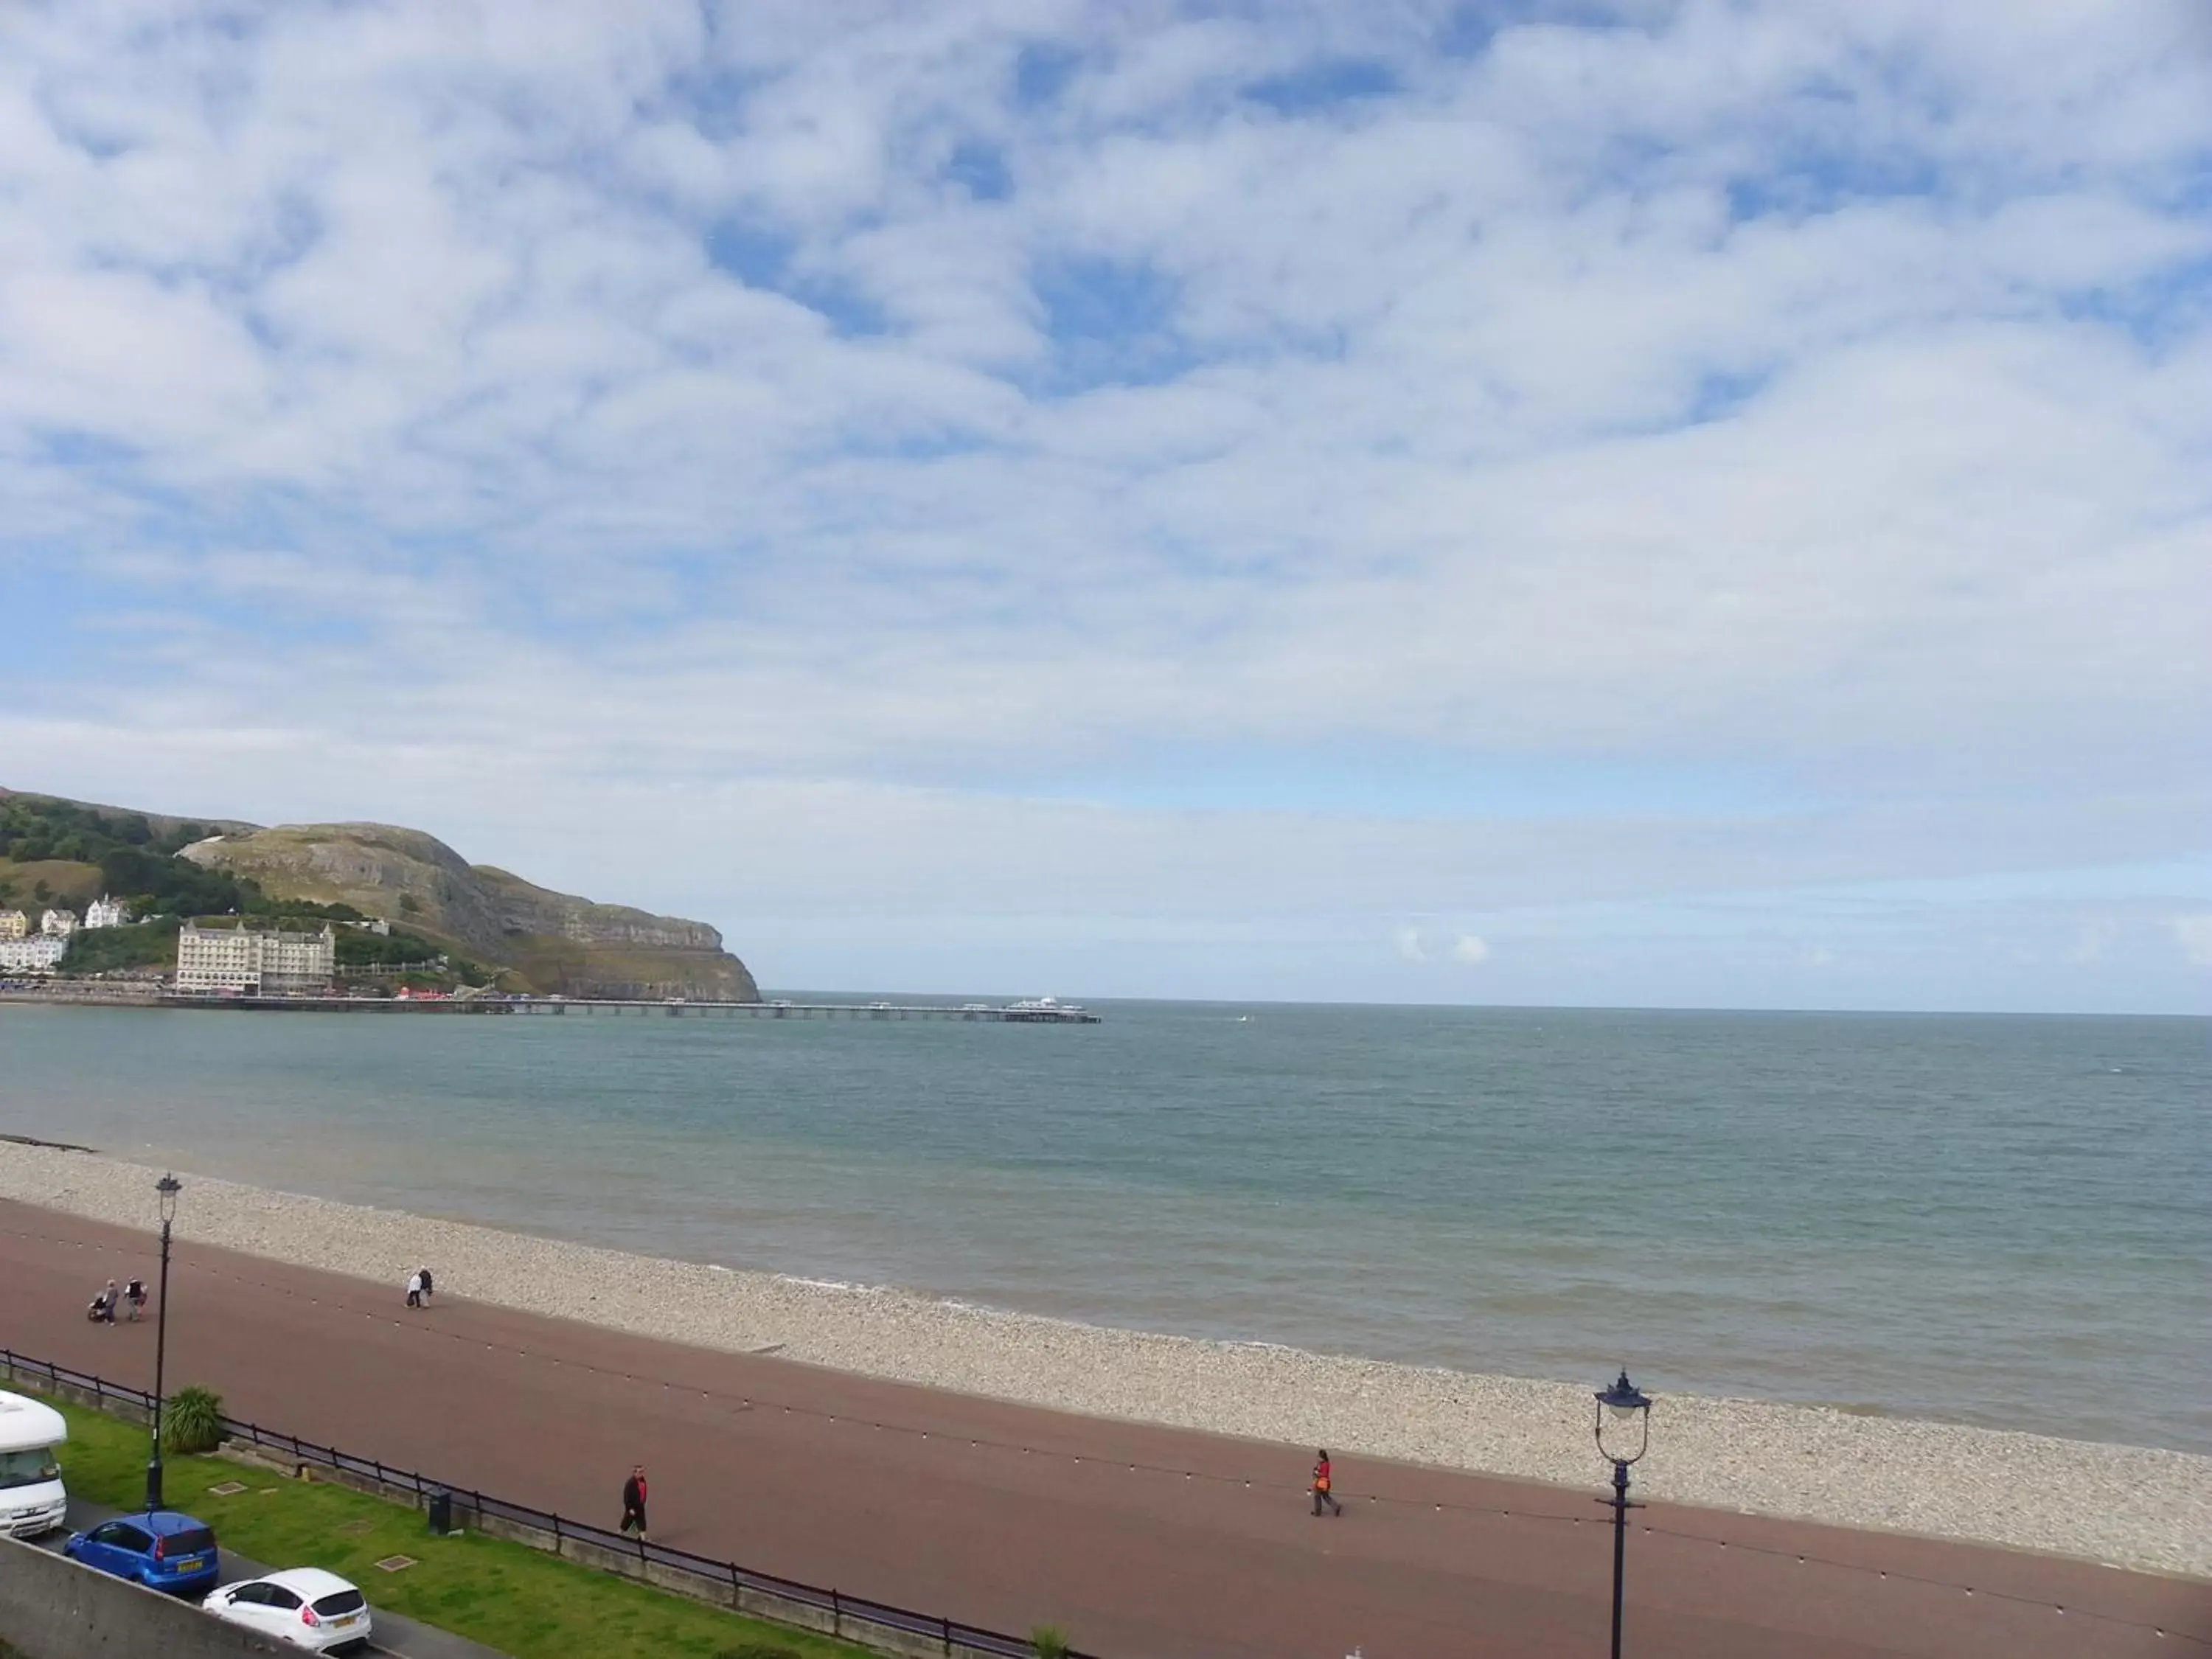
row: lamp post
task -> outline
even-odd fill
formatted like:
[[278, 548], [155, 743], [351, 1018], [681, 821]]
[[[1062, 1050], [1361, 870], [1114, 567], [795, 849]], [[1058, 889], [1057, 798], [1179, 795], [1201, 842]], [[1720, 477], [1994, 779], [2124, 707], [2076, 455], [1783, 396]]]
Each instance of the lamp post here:
[[164, 1399], [167, 1304], [172, 1225], [181, 1184], [172, 1174], [166, 1174], [157, 1184], [161, 1213], [159, 1296], [157, 1312], [156, 1364], [152, 1418], [152, 1447], [146, 1474], [146, 1508], [150, 1511], [163, 1508], [163, 1475], [161, 1456], [161, 1424]]
[[1630, 1467], [1642, 1457], [1648, 1445], [1650, 1399], [1632, 1384], [1624, 1367], [1614, 1384], [1596, 1395], [1595, 1436], [1601, 1454], [1613, 1463], [1613, 1495], [1601, 1500], [1613, 1509], [1614, 1536], [1611, 1659], [1620, 1659], [1626, 1511], [1643, 1505], [1629, 1501]]

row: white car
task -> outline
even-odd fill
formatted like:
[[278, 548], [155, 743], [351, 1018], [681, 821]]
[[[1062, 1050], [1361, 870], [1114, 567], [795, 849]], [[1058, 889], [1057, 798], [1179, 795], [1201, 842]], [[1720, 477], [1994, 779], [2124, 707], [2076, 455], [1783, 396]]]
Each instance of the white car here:
[[372, 1628], [371, 1614], [362, 1592], [343, 1578], [319, 1568], [291, 1569], [222, 1587], [209, 1595], [202, 1604], [204, 1611], [268, 1637], [319, 1652], [368, 1644]]

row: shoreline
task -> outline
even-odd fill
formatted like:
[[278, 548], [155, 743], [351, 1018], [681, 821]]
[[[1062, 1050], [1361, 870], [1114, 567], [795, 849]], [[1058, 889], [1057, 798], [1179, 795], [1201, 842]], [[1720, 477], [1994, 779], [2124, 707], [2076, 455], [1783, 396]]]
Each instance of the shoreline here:
[[[394, 1284], [428, 1261], [447, 1295], [725, 1352], [762, 1352], [841, 1371], [1102, 1419], [1145, 1423], [1595, 1491], [1603, 1473], [1591, 1443], [1589, 1387], [1315, 1353], [1294, 1348], [1121, 1330], [930, 1298], [898, 1290], [830, 1285], [755, 1270], [655, 1258], [198, 1176], [178, 1237], [290, 1264]], [[2212, 1579], [2212, 1457], [1762, 1401], [1666, 1395], [1654, 1404], [1650, 1453], [1636, 1470], [1639, 1496], [1705, 1507], [2080, 1557], [2136, 1570]], [[0, 1139], [0, 1198], [149, 1231], [155, 1170], [98, 1153]]]

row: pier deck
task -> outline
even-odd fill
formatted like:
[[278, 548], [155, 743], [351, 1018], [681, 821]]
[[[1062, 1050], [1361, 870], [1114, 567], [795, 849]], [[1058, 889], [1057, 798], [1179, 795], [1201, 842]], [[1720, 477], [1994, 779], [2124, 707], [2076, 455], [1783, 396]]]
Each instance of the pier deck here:
[[133, 995], [88, 995], [45, 989], [0, 991], [0, 1000], [265, 1012], [555, 1017], [597, 1016], [902, 1021], [921, 1020], [1053, 1024], [1096, 1024], [1102, 1017], [1074, 1006], [973, 1005], [866, 1003], [799, 1003], [784, 1000], [757, 1002], [489, 996], [470, 998], [222, 995], [166, 991]]

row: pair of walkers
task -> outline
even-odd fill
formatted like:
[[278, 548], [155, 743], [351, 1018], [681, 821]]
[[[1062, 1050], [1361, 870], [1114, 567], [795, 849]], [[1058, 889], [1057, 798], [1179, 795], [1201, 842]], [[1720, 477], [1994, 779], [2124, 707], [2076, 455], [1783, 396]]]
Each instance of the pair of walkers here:
[[409, 1276], [406, 1289], [406, 1305], [410, 1308], [421, 1308], [428, 1304], [433, 1293], [433, 1277], [429, 1269], [425, 1266]]
[[119, 1310], [127, 1310], [126, 1318], [134, 1322], [141, 1318], [149, 1298], [143, 1282], [134, 1278], [119, 1291], [116, 1281], [111, 1279], [88, 1306], [86, 1316], [93, 1322], [116, 1323]]

